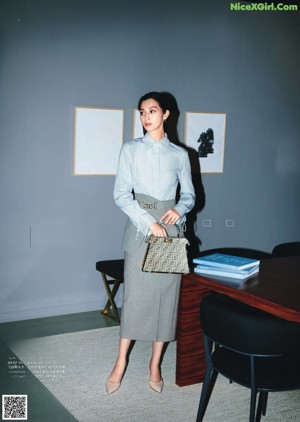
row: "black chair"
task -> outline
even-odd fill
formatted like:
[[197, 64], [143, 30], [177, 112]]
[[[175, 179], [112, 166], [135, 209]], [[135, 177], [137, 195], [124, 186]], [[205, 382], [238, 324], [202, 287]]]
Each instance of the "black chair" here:
[[296, 256], [300, 256], [300, 242], [290, 242], [286, 243], [282, 243], [277, 245], [273, 248], [272, 254], [272, 257], [285, 257]]
[[[117, 260], [112, 260], [98, 261], [96, 264], [96, 270], [100, 272], [102, 279], [108, 298], [108, 299], [104, 308], [102, 311], [102, 314], [120, 323], [120, 319], [117, 307], [114, 300], [116, 294], [118, 290], [120, 285], [124, 280], [124, 259], [119, 259]], [[113, 285], [111, 290], [110, 285]]]
[[219, 253], [231, 255], [235, 256], [239, 256], [247, 258], [255, 259], [259, 259], [259, 260], [272, 257], [270, 253], [269, 253], [254, 249], [245, 248], [239, 247], [222, 247], [224, 248], [219, 248], [206, 250], [201, 252], [198, 256], [204, 256], [215, 253]]
[[[261, 414], [265, 415], [268, 395], [272, 391], [285, 391], [300, 388], [300, 324], [287, 321], [241, 303], [221, 294], [214, 293], [205, 297], [201, 303], [200, 318], [203, 332], [206, 363], [206, 371], [201, 394], [197, 417], [197, 422], [202, 421], [216, 380], [219, 373], [235, 383], [242, 385], [251, 389], [250, 409], [250, 422], [260, 422]], [[256, 412], [255, 410], [258, 392], [259, 398]]]

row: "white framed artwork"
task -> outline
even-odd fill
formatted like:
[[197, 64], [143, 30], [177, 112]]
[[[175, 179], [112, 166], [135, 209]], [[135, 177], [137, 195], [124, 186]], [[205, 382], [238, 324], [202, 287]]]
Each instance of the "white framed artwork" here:
[[226, 126], [226, 113], [212, 113], [190, 112], [185, 112], [185, 129], [184, 140], [187, 147], [190, 147], [196, 151], [200, 162], [201, 173], [223, 173], [224, 163], [225, 136]]
[[115, 175], [117, 171], [118, 161], [120, 151], [123, 141], [124, 119], [124, 109], [111, 109], [91, 107], [85, 107], [75, 106], [75, 113], [74, 160], [74, 175]]

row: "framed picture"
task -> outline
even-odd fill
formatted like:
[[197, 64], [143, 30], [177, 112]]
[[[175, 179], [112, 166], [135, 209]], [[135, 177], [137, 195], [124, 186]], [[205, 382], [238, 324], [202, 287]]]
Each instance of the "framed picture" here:
[[143, 128], [142, 124], [140, 120], [140, 114], [139, 110], [135, 109], [133, 111], [133, 116], [132, 133], [133, 139], [140, 138], [144, 136]]
[[120, 151], [123, 141], [124, 117], [124, 109], [107, 109], [87, 107], [75, 107], [75, 125], [74, 148], [74, 175], [115, 175], [117, 171], [118, 161]]
[[190, 147], [196, 151], [200, 162], [201, 173], [223, 173], [224, 161], [225, 136], [226, 124], [226, 114], [222, 113], [211, 113], [185, 112], [185, 131], [184, 140], [187, 147]]

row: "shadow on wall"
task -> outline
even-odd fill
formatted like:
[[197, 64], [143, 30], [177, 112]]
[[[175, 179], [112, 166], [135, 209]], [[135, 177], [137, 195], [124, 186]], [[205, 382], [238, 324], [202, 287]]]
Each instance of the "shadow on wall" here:
[[170, 115], [167, 122], [166, 131], [171, 142], [180, 146], [187, 150], [190, 160], [192, 172], [192, 178], [196, 196], [195, 208], [187, 215], [186, 232], [186, 236], [190, 243], [188, 250], [189, 261], [191, 262], [194, 257], [199, 255], [200, 251], [201, 240], [195, 235], [195, 226], [197, 219], [197, 214], [203, 210], [205, 205], [205, 193], [202, 181], [200, 165], [199, 159], [196, 150], [187, 146], [179, 140], [178, 131], [177, 129], [180, 112], [177, 102], [174, 96], [168, 92], [162, 92], [165, 98], [166, 103], [170, 111]]

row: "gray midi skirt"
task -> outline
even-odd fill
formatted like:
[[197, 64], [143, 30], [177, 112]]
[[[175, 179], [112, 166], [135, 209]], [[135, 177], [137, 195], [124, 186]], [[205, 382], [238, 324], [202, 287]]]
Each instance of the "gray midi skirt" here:
[[[125, 251], [124, 288], [120, 332], [120, 337], [134, 340], [155, 341], [162, 341], [166, 342], [175, 340], [176, 332], [178, 305], [181, 275], [175, 274], [151, 273], [143, 272], [141, 268], [148, 243], [144, 240], [138, 243], [137, 248], [131, 251]], [[159, 221], [160, 218], [170, 207], [169, 201], [163, 201], [159, 202], [152, 198], [158, 205], [150, 212]], [[177, 232], [175, 226], [167, 226], [167, 231], [170, 236], [175, 236]], [[149, 202], [149, 196], [147, 202], [140, 201], [140, 206]], [[136, 195], [137, 199], [141, 198], [141, 195]]]

